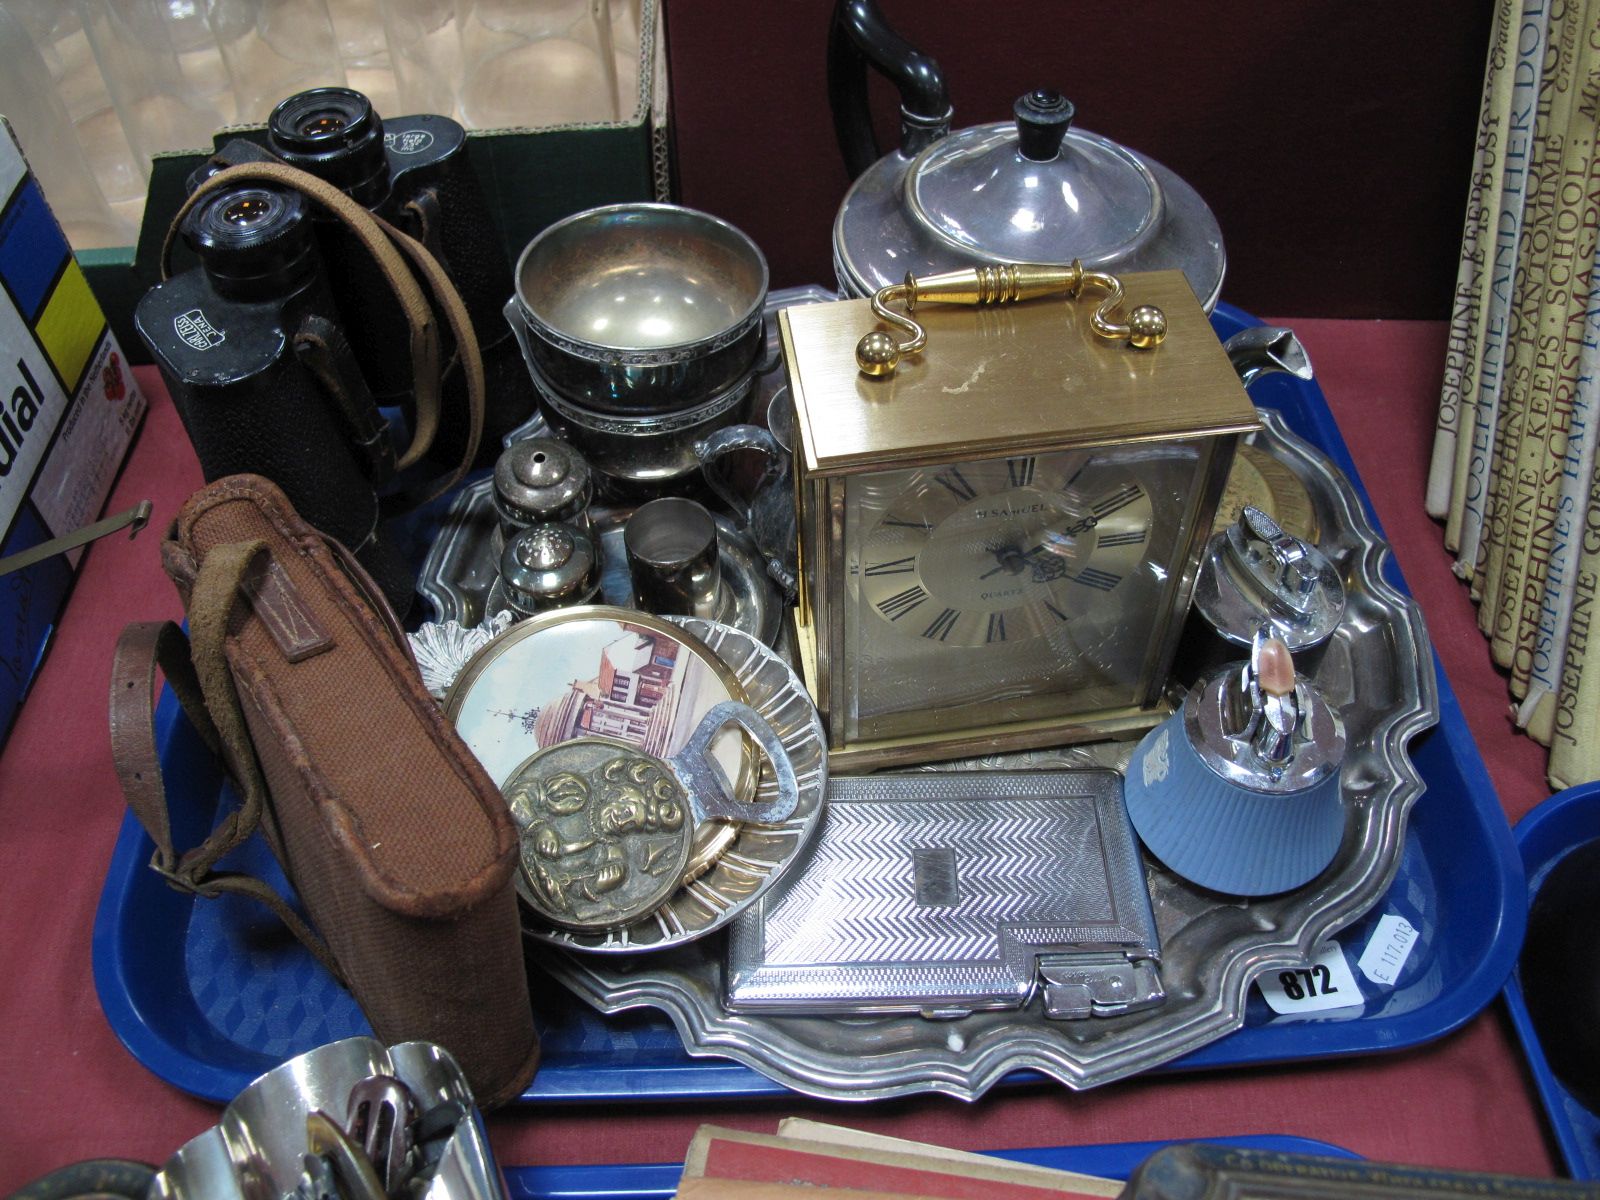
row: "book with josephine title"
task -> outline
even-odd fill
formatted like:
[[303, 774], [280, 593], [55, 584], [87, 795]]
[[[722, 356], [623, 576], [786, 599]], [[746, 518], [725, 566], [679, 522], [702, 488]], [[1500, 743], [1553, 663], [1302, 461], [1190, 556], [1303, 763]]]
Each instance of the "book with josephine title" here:
[[1486, 265], [1493, 242], [1493, 225], [1499, 192], [1502, 141], [1510, 107], [1511, 75], [1508, 65], [1511, 31], [1515, 22], [1516, 0], [1500, 0], [1496, 7], [1487, 60], [1457, 280], [1454, 296], [1436, 433], [1427, 484], [1425, 505], [1429, 515], [1441, 520], [1448, 516], [1459, 425], [1474, 393], [1488, 297]]
[[1463, 397], [1445, 538], [1447, 547], [1457, 551], [1456, 573], [1469, 581], [1476, 568], [1496, 424], [1524, 208], [1526, 174], [1533, 143], [1534, 123], [1548, 29], [1549, 0], [1531, 0], [1520, 6], [1514, 40], [1518, 52], [1512, 67], [1511, 99], [1502, 139], [1500, 186], [1495, 211], [1493, 240], [1488, 256], [1487, 296], [1475, 384], [1471, 397]]
[[1560, 460], [1560, 474], [1542, 604], [1530, 662], [1528, 690], [1515, 712], [1515, 722], [1543, 745], [1551, 746], [1573, 609], [1576, 578], [1595, 463], [1595, 422], [1600, 419], [1600, 289], [1600, 252], [1591, 271], [1591, 292], [1584, 309], [1583, 336], [1577, 373], [1573, 382], [1567, 433]]
[[1515, 461], [1509, 466], [1506, 517], [1495, 521], [1491, 552], [1499, 555], [1499, 572], [1485, 580], [1485, 603], [1497, 612], [1490, 649], [1496, 662], [1511, 671], [1511, 694], [1519, 699], [1526, 694], [1554, 526], [1554, 511], [1581, 348], [1600, 208], [1591, 187], [1595, 145], [1594, 94], [1587, 86], [1587, 66], [1592, 60], [1589, 42], [1600, 0], [1567, 0], [1570, 6], [1559, 27], [1558, 50], [1550, 79], [1549, 129], [1531, 190], [1538, 219], [1527, 231], [1533, 255], [1543, 260], [1527, 281], [1531, 295], [1522, 320], [1532, 335], [1518, 341], [1517, 387], [1509, 406], [1517, 428]]
[[1480, 601], [1477, 623], [1498, 650], [1502, 666], [1508, 666], [1512, 616], [1504, 604], [1500, 583], [1509, 557], [1518, 571], [1527, 539], [1528, 510], [1514, 501], [1537, 348], [1537, 334], [1556, 221], [1556, 181], [1560, 176], [1578, 30], [1581, 23], [1583, 0], [1550, 0], [1545, 49], [1534, 113], [1534, 134], [1524, 175], [1524, 205], [1494, 427], [1476, 557], [1469, 578], [1473, 599]]

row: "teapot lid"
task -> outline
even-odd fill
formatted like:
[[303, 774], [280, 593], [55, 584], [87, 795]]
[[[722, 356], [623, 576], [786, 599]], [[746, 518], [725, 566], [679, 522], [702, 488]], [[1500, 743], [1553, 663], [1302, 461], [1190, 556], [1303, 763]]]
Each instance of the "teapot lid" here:
[[1073, 106], [1057, 93], [1037, 90], [1016, 101], [1014, 122], [983, 125], [948, 134], [909, 157], [897, 151], [877, 161], [855, 181], [836, 215], [833, 238], [835, 267], [844, 294], [865, 297], [906, 277], [998, 263], [1066, 263], [1078, 258], [1087, 269], [1124, 273], [1181, 268], [1207, 313], [1216, 305], [1227, 263], [1220, 229], [1207, 204], [1185, 180], [1149, 157], [1102, 136], [1072, 126]]
[[1038, 90], [1021, 97], [1015, 104], [1015, 122], [979, 126], [953, 134], [928, 146], [907, 169], [905, 195], [912, 220], [963, 254], [994, 262], [1065, 262], [1076, 258], [1111, 265], [1133, 253], [1159, 227], [1165, 206], [1161, 187], [1150, 169], [1126, 148], [1099, 135], [1071, 128], [1074, 106], [1057, 92]]

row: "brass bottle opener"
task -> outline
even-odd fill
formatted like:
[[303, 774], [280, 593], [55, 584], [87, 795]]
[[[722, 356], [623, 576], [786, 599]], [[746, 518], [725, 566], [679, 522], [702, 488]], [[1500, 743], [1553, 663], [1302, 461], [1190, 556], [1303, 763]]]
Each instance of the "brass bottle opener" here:
[[[1095, 334], [1108, 340], [1123, 340], [1136, 349], [1154, 348], [1167, 336], [1166, 314], [1151, 304], [1132, 308], [1124, 324], [1113, 319], [1126, 295], [1121, 280], [1107, 273], [1086, 271], [1076, 258], [1068, 267], [1028, 264], [1007, 264], [954, 271], [919, 278], [908, 274], [904, 283], [880, 288], [870, 301], [878, 318], [910, 334], [908, 340], [898, 340], [893, 333], [880, 329], [868, 333], [857, 343], [856, 360], [861, 373], [874, 378], [892, 377], [903, 357], [920, 352], [927, 343], [926, 330], [911, 316], [920, 302], [966, 305], [1002, 305], [1059, 294], [1075, 299], [1089, 286], [1106, 292], [1090, 320]], [[891, 309], [888, 304], [904, 301], [906, 314]]]

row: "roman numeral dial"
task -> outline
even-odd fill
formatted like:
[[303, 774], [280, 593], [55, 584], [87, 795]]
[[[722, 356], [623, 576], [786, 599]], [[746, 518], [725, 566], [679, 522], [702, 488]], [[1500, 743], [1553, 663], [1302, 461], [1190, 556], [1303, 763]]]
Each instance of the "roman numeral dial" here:
[[1145, 562], [1155, 539], [1153, 502], [1139, 471], [1126, 464], [1081, 451], [1013, 456], [879, 476], [872, 481], [874, 493], [888, 497], [866, 525], [854, 553], [852, 587], [871, 611], [873, 623], [931, 654], [939, 647], [978, 649], [987, 653], [1052, 655], [1051, 647], [1087, 616], [1114, 608], [1139, 589], [1134, 581], [1151, 576]]

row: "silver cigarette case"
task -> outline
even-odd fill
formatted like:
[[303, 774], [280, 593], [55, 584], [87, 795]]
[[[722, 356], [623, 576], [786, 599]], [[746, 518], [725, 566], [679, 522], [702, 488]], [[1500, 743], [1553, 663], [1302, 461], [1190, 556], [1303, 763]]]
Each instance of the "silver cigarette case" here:
[[820, 830], [805, 860], [731, 925], [725, 1001], [729, 1010], [792, 1014], [917, 1012], [931, 1018], [955, 1018], [975, 1010], [1022, 1007], [1039, 993], [1048, 1016], [1065, 1019], [1114, 1015], [1160, 1004], [1159, 941], [1138, 847], [1124, 807], [1121, 776], [1110, 770], [931, 772], [830, 778]]

